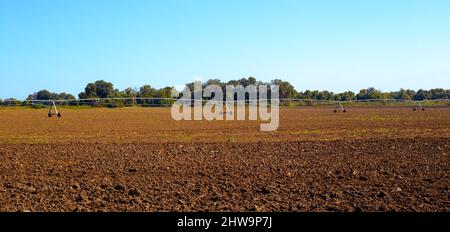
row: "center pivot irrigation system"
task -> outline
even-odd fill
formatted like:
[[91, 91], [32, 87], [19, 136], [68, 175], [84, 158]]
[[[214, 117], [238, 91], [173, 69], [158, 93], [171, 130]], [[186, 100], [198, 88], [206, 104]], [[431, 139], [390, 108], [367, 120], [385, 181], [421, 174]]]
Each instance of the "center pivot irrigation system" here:
[[[32, 105], [49, 106], [48, 117], [56, 116], [59, 118], [63, 116], [58, 110], [57, 105], [62, 105], [73, 104], [77, 105], [82, 104], [91, 105], [98, 104], [102, 102], [109, 103], [116, 101], [123, 101], [132, 102], [131, 105], [136, 104], [137, 101], [146, 102], [146, 103], [140, 105], [151, 106], [170, 106], [180, 98], [139, 98], [137, 97], [133, 98], [106, 98], [84, 99], [56, 100], [3, 100], [5, 106], [22, 105], [27, 105], [28, 102]], [[280, 106], [296, 107], [318, 105], [333, 105], [335, 106], [333, 110], [334, 113], [341, 112], [345, 113], [348, 110], [343, 105], [350, 105], [354, 103], [361, 103], [365, 104], [374, 103], [381, 103], [385, 104], [390, 103], [399, 103], [406, 104], [413, 107], [413, 111], [425, 111], [424, 103], [431, 103], [431, 104], [440, 102], [450, 106], [450, 99], [423, 100], [423, 101], [406, 100], [396, 99], [371, 99], [359, 100], [339, 101], [327, 100], [305, 99], [299, 99], [286, 98], [282, 99], [267, 99], [269, 105], [276, 100]], [[218, 104], [222, 103], [229, 114], [231, 111], [230, 106], [234, 106], [234, 104], [242, 104], [240, 105], [250, 104], [257, 105], [258, 100], [243, 100], [239, 101], [233, 100], [223, 101], [187, 99], [181, 101], [186, 101], [192, 105], [196, 102], [214, 102]]]
[[[61, 113], [59, 112], [58, 112], [56, 104], [54, 100], [51, 100], [51, 105], [50, 105], [48, 113], [48, 117], [53, 117], [51, 116], [56, 115], [57, 117], [61, 117]], [[54, 112], [52, 112], [52, 107], [54, 110]]]

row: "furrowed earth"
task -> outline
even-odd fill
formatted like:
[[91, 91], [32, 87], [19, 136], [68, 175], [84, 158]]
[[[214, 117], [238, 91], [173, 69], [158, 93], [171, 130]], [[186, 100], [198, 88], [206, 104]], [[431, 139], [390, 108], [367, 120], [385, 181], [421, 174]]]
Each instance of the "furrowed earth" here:
[[446, 211], [450, 211], [450, 107], [427, 108], [425, 112], [414, 112], [409, 107], [350, 107], [347, 113], [333, 113], [332, 109], [323, 107], [304, 107], [299, 108], [281, 108], [279, 130], [272, 132], [259, 132], [260, 121], [175, 121], [171, 119], [170, 108], [74, 109], [62, 109], [63, 118], [48, 118], [45, 110], [13, 108], [0, 108], [0, 211]]

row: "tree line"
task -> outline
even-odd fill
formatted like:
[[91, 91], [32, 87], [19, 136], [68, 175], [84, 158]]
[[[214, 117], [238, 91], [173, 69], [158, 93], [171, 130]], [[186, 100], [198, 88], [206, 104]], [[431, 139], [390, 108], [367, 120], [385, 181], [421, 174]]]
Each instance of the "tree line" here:
[[[292, 99], [329, 100], [339, 101], [379, 99], [419, 100], [450, 99], [450, 89], [437, 88], [428, 90], [419, 89], [417, 91], [409, 89], [401, 89], [397, 91], [385, 92], [372, 87], [361, 89], [357, 94], [351, 91], [347, 91], [340, 93], [336, 93], [325, 90], [315, 90], [297, 91], [291, 83], [280, 79], [276, 79], [269, 82], [258, 81], [252, 77], [224, 82], [218, 79], [211, 79], [203, 83], [204, 86], [215, 84], [222, 87], [225, 94], [225, 85], [243, 85], [244, 87], [250, 85], [268, 85], [273, 84], [279, 86], [279, 96], [282, 100], [287, 98]], [[112, 83], [103, 80], [99, 80], [92, 83], [88, 83], [83, 91], [78, 94], [78, 99], [116, 98], [132, 98], [127, 102], [121, 101], [125, 104], [149, 104], [149, 100], [131, 100], [134, 98], [171, 98], [171, 91], [173, 87], [168, 86], [163, 88], [157, 89], [149, 85], [144, 85], [139, 88], [127, 88], [123, 90], [116, 89]], [[29, 95], [26, 100], [76, 100], [76, 97], [67, 93], [54, 93], [44, 89]], [[193, 91], [194, 82], [192, 82], [185, 85]], [[161, 100], [155, 100], [150, 103], [157, 104], [161, 104]], [[0, 104], [4, 102], [0, 98]], [[7, 99], [11, 101], [16, 99]]]

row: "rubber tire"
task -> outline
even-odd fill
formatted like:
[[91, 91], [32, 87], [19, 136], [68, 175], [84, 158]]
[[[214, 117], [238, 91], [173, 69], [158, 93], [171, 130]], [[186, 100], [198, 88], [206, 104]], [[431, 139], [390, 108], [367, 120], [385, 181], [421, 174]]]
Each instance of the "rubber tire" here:
[[50, 113], [48, 113], [48, 117], [52, 117], [52, 114]]
[[61, 117], [61, 113], [59, 113], [57, 115], [59, 119]]

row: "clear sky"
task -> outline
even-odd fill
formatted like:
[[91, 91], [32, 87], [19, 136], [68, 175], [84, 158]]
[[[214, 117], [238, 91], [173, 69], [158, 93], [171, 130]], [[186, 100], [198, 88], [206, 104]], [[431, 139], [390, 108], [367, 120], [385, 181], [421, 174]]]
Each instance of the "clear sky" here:
[[260, 80], [268, 81], [277, 78], [288, 80], [299, 90], [312, 89], [327, 89], [335, 91], [351, 90], [355, 91], [371, 86], [384, 90], [431, 88], [437, 87], [450, 88], [450, 0], [318, 0], [271, 0], [154, 0], [0, 0], [0, 98], [14, 97], [22, 99], [32, 92], [42, 89], [58, 92], [66, 91], [76, 95], [83, 90], [86, 83], [101, 79], [113, 82], [116, 88], [137, 87], [148, 83], [158, 88], [186, 83], [196, 79], [218, 78], [224, 80], [253, 76]]

